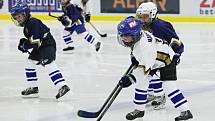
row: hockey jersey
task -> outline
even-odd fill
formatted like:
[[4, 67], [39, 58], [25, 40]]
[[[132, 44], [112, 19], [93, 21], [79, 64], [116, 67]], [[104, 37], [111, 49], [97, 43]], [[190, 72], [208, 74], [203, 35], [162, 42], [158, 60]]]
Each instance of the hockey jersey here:
[[170, 46], [162, 40], [161, 39], [157, 39], [150, 33], [146, 31], [142, 31], [142, 35], [141, 40], [137, 42], [131, 50], [133, 55], [139, 63], [139, 66], [143, 66], [145, 68], [145, 72], [149, 70], [151, 70], [163, 67], [166, 65], [168, 65], [171, 63], [171, 59], [172, 59], [175, 53], [174, 52]]

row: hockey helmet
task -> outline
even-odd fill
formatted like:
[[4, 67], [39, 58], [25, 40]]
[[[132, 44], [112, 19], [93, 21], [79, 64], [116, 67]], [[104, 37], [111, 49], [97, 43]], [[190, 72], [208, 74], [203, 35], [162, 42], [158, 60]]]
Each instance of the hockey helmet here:
[[136, 42], [140, 40], [142, 34], [141, 32], [143, 23], [139, 20], [133, 17], [133, 16], [129, 16], [131, 17], [128, 17], [124, 20], [118, 24], [117, 28], [118, 34], [117, 39], [120, 44], [126, 47], [132, 47]]
[[[27, 19], [29, 19], [31, 15], [30, 14], [30, 8], [27, 4], [23, 3], [19, 3], [17, 4], [11, 8], [10, 12], [12, 17], [12, 19], [16, 25], [20, 26], [24, 26], [25, 23]], [[18, 17], [15, 16], [20, 16]]]
[[152, 2], [146, 2], [144, 3], [143, 3], [140, 5], [136, 11], [136, 15], [141, 18], [143, 15], [148, 15], [151, 20], [155, 19], [158, 11], [157, 8], [156, 4], [155, 4]]

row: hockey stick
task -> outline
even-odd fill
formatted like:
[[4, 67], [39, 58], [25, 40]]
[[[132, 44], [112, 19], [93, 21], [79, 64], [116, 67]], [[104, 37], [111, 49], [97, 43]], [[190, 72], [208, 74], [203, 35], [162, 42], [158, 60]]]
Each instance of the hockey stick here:
[[107, 33], [103, 34], [101, 34], [95, 26], [90, 22], [88, 22], [94, 29], [101, 37], [107, 37]]
[[[99, 115], [100, 117], [99, 121], [103, 116], [104, 114], [110, 106], [114, 100], [121, 90], [122, 88], [118, 83], [116, 86], [109, 96], [106, 100], [105, 102], [100, 109], [96, 112], [90, 112], [82, 110], [79, 110], [78, 112], [78, 116], [85, 118], [97, 118]], [[127, 75], [127, 74], [131, 73], [135, 66], [131, 65], [130, 66], [126, 72], [123, 76]]]
[[51, 6], [48, 2], [48, 14], [50, 17], [57, 18], [58, 20], [59, 16], [55, 16], [51, 14]]

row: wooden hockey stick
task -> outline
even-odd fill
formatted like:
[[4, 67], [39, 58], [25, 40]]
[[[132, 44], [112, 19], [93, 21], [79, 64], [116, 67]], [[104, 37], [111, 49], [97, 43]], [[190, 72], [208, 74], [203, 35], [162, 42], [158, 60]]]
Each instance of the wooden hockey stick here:
[[[122, 88], [119, 84], [119, 82], [114, 89], [106, 100], [105, 102], [100, 109], [96, 112], [90, 112], [82, 110], [79, 110], [78, 112], [78, 116], [85, 118], [96, 118], [98, 117], [97, 121], [100, 121], [102, 117], [103, 117], [105, 113], [111, 105], [121, 90]], [[128, 68], [126, 72], [123, 76], [130, 74], [135, 67], [135, 66], [131, 64], [129, 68]]]

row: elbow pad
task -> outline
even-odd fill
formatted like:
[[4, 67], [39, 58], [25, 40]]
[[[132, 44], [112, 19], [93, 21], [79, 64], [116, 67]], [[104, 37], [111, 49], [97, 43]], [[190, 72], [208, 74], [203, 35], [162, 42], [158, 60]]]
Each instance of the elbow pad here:
[[172, 38], [170, 45], [171, 49], [172, 48], [174, 52], [178, 54], [182, 54], [184, 51], [184, 46], [182, 42], [181, 41], [174, 38]]

